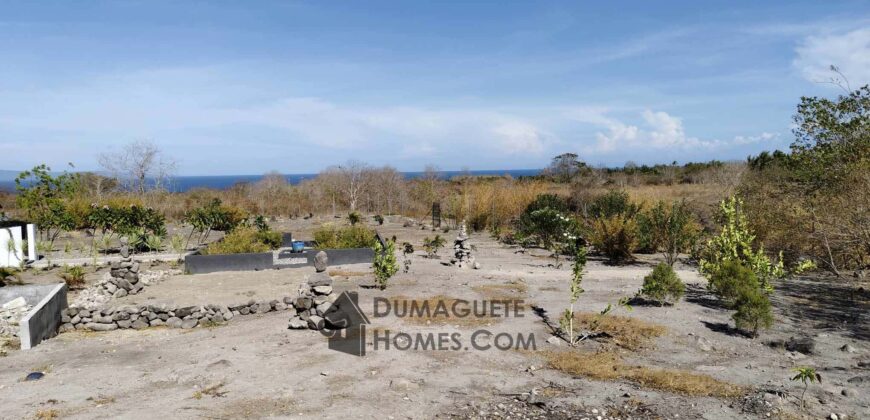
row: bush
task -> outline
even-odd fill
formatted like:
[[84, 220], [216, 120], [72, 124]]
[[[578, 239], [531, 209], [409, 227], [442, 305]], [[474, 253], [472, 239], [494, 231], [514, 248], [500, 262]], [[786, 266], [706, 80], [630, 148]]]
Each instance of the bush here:
[[627, 192], [619, 190], [611, 190], [606, 193], [596, 198], [590, 205], [588, 209], [591, 217], [608, 218], [618, 215], [626, 216], [633, 219], [639, 212], [641, 207], [631, 201]]
[[395, 254], [395, 245], [394, 241], [388, 240], [385, 248], [381, 245], [379, 241], [375, 241], [374, 250], [373, 268], [376, 282], [381, 290], [385, 290], [389, 279], [398, 272], [398, 266]]
[[668, 265], [673, 265], [680, 253], [690, 251], [696, 242], [701, 229], [684, 201], [675, 201], [668, 207], [664, 201], [659, 201], [653, 208], [639, 217], [639, 225], [646, 227], [639, 230], [648, 232], [648, 236], [645, 241], [654, 250], [662, 252]]
[[192, 225], [191, 236], [195, 232], [199, 232], [199, 243], [202, 243], [208, 236], [211, 231], [231, 232], [237, 227], [243, 224], [248, 216], [246, 212], [240, 208], [223, 205], [220, 199], [215, 198], [206, 205], [192, 210], [185, 214], [184, 221]]
[[383, 225], [384, 221], [384, 217], [379, 214], [373, 217], [375, 222], [379, 224], [377, 225]]
[[663, 302], [668, 304], [672, 304], [681, 299], [685, 292], [685, 287], [670, 264], [664, 263], [659, 263], [650, 274], [645, 277], [642, 289], [640, 294], [658, 302]]
[[428, 236], [424, 238], [423, 243], [423, 247], [426, 251], [429, 258], [432, 258], [437, 255], [439, 249], [446, 244], [446, 240], [439, 235], [436, 234], [434, 238], [430, 239]]
[[763, 245], [756, 250], [752, 248], [755, 236], [748, 226], [747, 220], [742, 208], [742, 200], [732, 197], [721, 202], [719, 219], [723, 226], [720, 234], [710, 239], [702, 251], [699, 263], [700, 271], [712, 281], [717, 272], [723, 269], [725, 264], [731, 262], [736, 262], [745, 266], [753, 271], [763, 290], [767, 292], [772, 292], [771, 279], [785, 277], [785, 272], [781, 255], [778, 263], [774, 263], [765, 255]]
[[260, 231], [252, 227], [240, 227], [227, 234], [221, 241], [210, 244], [207, 248], [203, 250], [203, 255], [222, 254], [256, 253], [265, 252], [276, 249], [281, 246], [281, 237], [280, 233], [273, 231]]
[[760, 328], [769, 329], [772, 325], [774, 320], [771, 308], [771, 303], [766, 294], [757, 287], [747, 286], [739, 289], [737, 298], [735, 304], [736, 313], [732, 316], [738, 329], [750, 332], [752, 337], [757, 337]]
[[348, 214], [348, 220], [352, 227], [353, 226], [360, 222], [361, 218], [361, 217], [359, 213], [354, 211]]
[[614, 215], [610, 217], [594, 219], [592, 225], [591, 241], [598, 251], [607, 256], [611, 263], [621, 263], [633, 259], [633, 252], [637, 245], [637, 224], [635, 219], [620, 215]]
[[325, 224], [315, 230], [313, 235], [318, 249], [336, 249], [359, 248], [372, 248], [375, 242], [377, 242], [374, 231], [363, 226], [351, 226], [341, 227], [331, 224]]
[[730, 308], [734, 308], [743, 288], [754, 289], [760, 289], [760, 285], [756, 274], [748, 267], [736, 261], [727, 261], [713, 274], [709, 278], [708, 289], [717, 296]]
[[71, 266], [65, 265], [59, 275], [65, 282], [70, 288], [79, 287], [85, 285], [85, 271], [83, 267], [79, 266]]

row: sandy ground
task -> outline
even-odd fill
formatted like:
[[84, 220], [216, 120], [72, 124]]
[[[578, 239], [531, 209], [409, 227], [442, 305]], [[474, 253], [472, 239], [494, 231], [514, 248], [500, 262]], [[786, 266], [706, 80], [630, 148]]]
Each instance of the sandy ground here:
[[[747, 398], [688, 397], [620, 381], [594, 381], [546, 368], [541, 351], [567, 351], [566, 345], [546, 342], [551, 336], [541, 319], [528, 310], [522, 316], [490, 320], [472, 325], [419, 325], [394, 317], [374, 318], [372, 313], [374, 297], [428, 298], [436, 296], [481, 300], [501, 286], [520, 290], [518, 297], [555, 315], [567, 306], [568, 266], [556, 270], [542, 250], [522, 254], [479, 233], [473, 236], [482, 270], [459, 270], [416, 252], [409, 273], [396, 274], [386, 291], [362, 287], [373, 282], [367, 265], [336, 267], [336, 290], [355, 290], [373, 323], [369, 329], [382, 333], [459, 332], [465, 345], [476, 330], [534, 335], [537, 351], [465, 350], [450, 351], [374, 349], [371, 337], [364, 358], [328, 350], [326, 338], [318, 332], [287, 330], [287, 314], [273, 313], [236, 318], [223, 327], [188, 330], [155, 329], [101, 333], [65, 333], [29, 351], [15, 351], [0, 361], [0, 418], [32, 418], [38, 415], [56, 415], [63, 418], [388, 418], [491, 417], [502, 411], [520, 417], [581, 417], [598, 415], [641, 418], [822, 418], [836, 412], [852, 419], [870, 418], [870, 376], [862, 383], [848, 383], [849, 379], [869, 375], [870, 303], [852, 284], [799, 278], [779, 284], [775, 302], [778, 324], [756, 340], [731, 331], [730, 313], [704, 292], [703, 279], [692, 266], [678, 266], [679, 275], [688, 286], [687, 298], [671, 307], [635, 306], [633, 312], [617, 311], [618, 315], [635, 317], [667, 327], [667, 332], [646, 350], [622, 352], [627, 362], [652, 367], [687, 370], [750, 388]], [[188, 304], [270, 299], [292, 294], [311, 268], [247, 273], [219, 273], [171, 278], [128, 300], [139, 302], [164, 300]], [[643, 255], [635, 265], [614, 268], [594, 259], [589, 264], [579, 310], [597, 311], [622, 297], [633, 296], [658, 257]], [[790, 380], [793, 366], [815, 366], [823, 376], [823, 384], [812, 384], [807, 392], [807, 409], [802, 411], [797, 400], [803, 386]], [[769, 347], [766, 342], [793, 337], [813, 337], [817, 347], [811, 356]], [[383, 234], [419, 245], [421, 238], [434, 233], [403, 227], [397, 221], [380, 228]], [[540, 394], [536, 404], [519, 403], [516, 395], [534, 390]], [[608, 345], [604, 342], [586, 342], [577, 351], [594, 351]], [[41, 381], [22, 381], [30, 371], [46, 371]], [[294, 221], [296, 238], [305, 238], [304, 221]], [[854, 352], [840, 351], [844, 343], [854, 347]], [[451, 241], [456, 232], [440, 233]]]

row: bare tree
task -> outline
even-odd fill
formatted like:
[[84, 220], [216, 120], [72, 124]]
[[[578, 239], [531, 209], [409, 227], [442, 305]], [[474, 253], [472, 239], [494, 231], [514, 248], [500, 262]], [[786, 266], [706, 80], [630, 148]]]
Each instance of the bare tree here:
[[140, 193], [145, 193], [149, 188], [149, 181], [153, 183], [153, 189], [163, 189], [175, 171], [177, 166], [176, 161], [162, 152], [152, 140], [136, 140], [124, 146], [121, 151], [113, 153], [104, 153], [99, 155], [98, 160], [101, 167], [120, 181], [125, 188]]

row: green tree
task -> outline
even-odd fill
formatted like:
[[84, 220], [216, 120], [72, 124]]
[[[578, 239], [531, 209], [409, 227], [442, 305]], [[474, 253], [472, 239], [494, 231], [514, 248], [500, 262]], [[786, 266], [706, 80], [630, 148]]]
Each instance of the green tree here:
[[15, 180], [17, 193], [16, 203], [23, 211], [26, 217], [37, 225], [48, 241], [50, 250], [61, 232], [72, 230], [75, 226], [75, 220], [68, 208], [68, 201], [75, 192], [78, 184], [76, 175], [67, 173], [55, 176], [51, 175], [49, 167], [43, 164], [35, 167], [28, 171], [21, 172]]
[[645, 277], [640, 294], [656, 301], [671, 304], [679, 300], [685, 294], [685, 286], [676, 273], [671, 265], [666, 263], [659, 263], [650, 274]]
[[669, 207], [664, 201], [660, 201], [643, 216], [648, 227], [650, 244], [653, 248], [662, 252], [667, 263], [672, 266], [676, 261], [680, 253], [690, 251], [697, 240], [701, 229], [684, 201], [673, 201]]
[[379, 240], [373, 246], [374, 251], [373, 268], [376, 282], [381, 290], [386, 290], [389, 279], [396, 274], [399, 268], [397, 262], [395, 254], [395, 243], [391, 240], [386, 240], [386, 247], [382, 246]]

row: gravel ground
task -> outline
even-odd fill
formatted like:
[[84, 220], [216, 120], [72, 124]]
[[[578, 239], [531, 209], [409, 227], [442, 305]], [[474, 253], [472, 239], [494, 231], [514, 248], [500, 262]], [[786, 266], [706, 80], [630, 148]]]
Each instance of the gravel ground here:
[[[780, 284], [775, 302], [778, 324], [758, 339], [749, 339], [731, 330], [730, 313], [704, 292], [704, 281], [692, 266], [678, 266], [678, 274], [688, 286], [687, 298], [671, 307], [636, 306], [633, 311], [616, 313], [660, 324], [668, 330], [648, 349], [622, 353], [627, 363], [658, 368], [687, 370], [751, 388], [746, 396], [732, 399], [683, 396], [622, 381], [598, 381], [572, 376], [546, 367], [541, 351], [566, 351], [565, 343], [551, 344], [548, 329], [535, 314], [460, 325], [421, 325], [391, 316], [373, 317], [374, 297], [451, 298], [482, 299], [491, 291], [523, 284], [519, 297], [555, 315], [567, 306], [568, 267], [555, 269], [543, 251], [521, 252], [497, 243], [484, 234], [471, 235], [482, 270], [460, 270], [416, 253], [409, 273], [398, 273], [386, 291], [369, 288], [373, 280], [366, 265], [336, 267], [336, 289], [358, 291], [362, 308], [372, 320], [371, 333], [460, 333], [464, 344], [474, 331], [484, 328], [495, 333], [534, 334], [537, 351], [497, 350], [376, 350], [370, 333], [364, 358], [328, 350], [326, 338], [316, 331], [287, 331], [287, 316], [277, 313], [240, 317], [223, 326], [185, 330], [154, 328], [141, 331], [123, 330], [104, 333], [67, 332], [28, 351], [15, 351], [0, 359], [0, 418], [26, 418], [52, 414], [64, 418], [297, 418], [623, 418], [824, 418], [834, 413], [853, 419], [870, 418], [869, 299], [852, 284], [817, 278], [794, 279]], [[130, 300], [208, 303], [215, 301], [290, 295], [312, 269], [289, 269], [277, 271], [177, 276], [162, 282]], [[597, 311], [620, 298], [634, 295], [658, 257], [643, 255], [635, 265], [610, 267], [593, 258], [589, 264], [579, 310]], [[824, 381], [808, 387], [805, 411], [798, 406], [802, 385], [789, 380], [794, 366], [816, 366]], [[433, 232], [404, 227], [395, 220], [380, 228], [383, 234], [416, 244]], [[768, 344], [787, 342], [791, 337], [812, 339], [815, 348], [808, 355]], [[582, 352], [608, 348], [609, 342], [584, 342]], [[302, 239], [311, 221], [292, 221]], [[36, 381], [22, 380], [31, 371], [44, 371], [46, 376]], [[451, 242], [455, 232], [441, 233]]]

